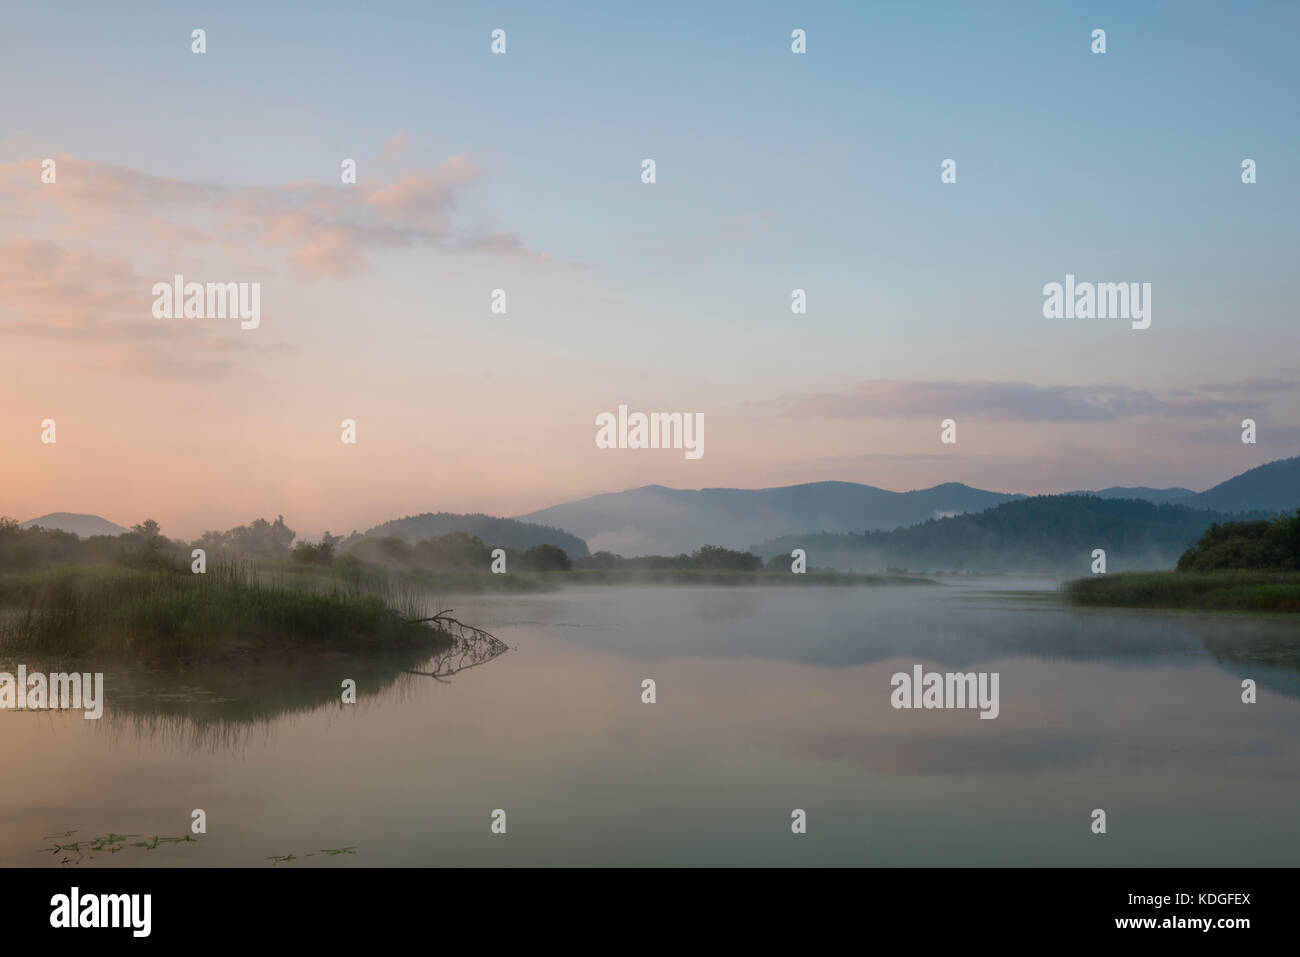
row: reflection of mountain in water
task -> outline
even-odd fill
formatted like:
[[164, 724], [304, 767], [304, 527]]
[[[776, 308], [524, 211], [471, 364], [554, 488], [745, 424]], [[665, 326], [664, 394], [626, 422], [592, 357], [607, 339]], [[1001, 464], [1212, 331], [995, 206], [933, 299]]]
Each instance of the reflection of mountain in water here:
[[[742, 589], [619, 589], [619, 616], [606, 627], [565, 628], [565, 639], [642, 658], [758, 658], [828, 667], [853, 667], [901, 657], [961, 671], [1011, 656], [1044, 660], [1108, 662], [1128, 666], [1192, 666], [1210, 655], [1222, 668], [1289, 696], [1300, 697], [1300, 618], [1119, 609], [1081, 609], [1065, 606], [1056, 591], [1000, 592], [956, 586], [939, 588], [867, 588], [828, 595], [824, 588]], [[536, 605], [536, 611], [558, 624], [591, 615], [587, 608], [569, 610], [563, 597]]]
[[344, 679], [355, 680], [358, 706], [389, 691], [398, 694], [421, 674], [445, 680], [460, 671], [495, 658], [508, 649], [505, 644], [487, 633], [471, 629], [435, 647], [397, 649], [363, 656], [334, 653], [319, 654], [289, 662], [206, 666], [187, 671], [137, 670], [105, 674], [106, 711], [102, 723], [114, 734], [124, 731], [146, 737], [172, 739], [193, 747], [218, 750], [242, 748], [256, 728], [268, 729], [275, 720], [291, 714], [307, 714], [330, 706], [353, 707], [342, 703]]

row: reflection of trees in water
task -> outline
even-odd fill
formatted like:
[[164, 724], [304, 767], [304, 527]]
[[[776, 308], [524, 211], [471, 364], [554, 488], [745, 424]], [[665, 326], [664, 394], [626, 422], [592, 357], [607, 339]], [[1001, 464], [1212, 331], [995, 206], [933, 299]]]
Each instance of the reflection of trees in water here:
[[1289, 629], [1262, 627], [1262, 622], [1253, 627], [1246, 622], [1237, 630], [1222, 629], [1203, 633], [1199, 637], [1206, 650], [1221, 667], [1240, 678], [1253, 678], [1259, 686], [1291, 698], [1300, 698], [1300, 628], [1293, 627]]
[[[103, 719], [95, 723], [114, 735], [128, 734], [196, 750], [237, 751], [247, 746], [255, 737], [269, 738], [281, 718], [317, 712], [334, 705], [337, 709], [363, 707], [381, 695], [403, 699], [412, 693], [413, 676], [426, 674], [442, 679], [501, 655], [508, 646], [487, 633], [441, 615], [431, 646], [390, 649], [374, 654], [313, 653], [288, 662], [280, 659], [206, 665], [190, 669], [139, 669], [105, 674], [106, 709]], [[344, 678], [356, 681], [357, 704], [345, 705], [342, 700]]]

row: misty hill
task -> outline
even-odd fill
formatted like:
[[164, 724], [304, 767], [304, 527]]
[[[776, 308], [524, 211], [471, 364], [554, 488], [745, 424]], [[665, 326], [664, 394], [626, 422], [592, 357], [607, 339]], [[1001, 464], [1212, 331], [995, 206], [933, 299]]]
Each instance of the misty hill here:
[[600, 495], [518, 516], [519, 520], [559, 526], [583, 537], [594, 552], [604, 550], [627, 556], [668, 555], [691, 552], [706, 542], [737, 550], [778, 535], [813, 530], [832, 532], [859, 532], [871, 529], [890, 529], [942, 516], [982, 510], [1024, 496], [985, 491], [953, 482], [922, 490], [899, 492], [849, 482], [823, 482], [755, 490], [726, 488], [679, 490], [657, 485]]
[[1063, 494], [1083, 496], [1090, 495], [1106, 499], [1139, 499], [1159, 504], [1168, 503], [1184, 503], [1198, 494], [1192, 490], [1179, 487], [1160, 489], [1142, 486], [1134, 487], [1113, 486], [1102, 490], [1079, 490]]
[[1079, 575], [1089, 575], [1093, 548], [1106, 550], [1108, 572], [1172, 568], [1180, 557], [1213, 523], [1225, 521], [1227, 515], [1177, 504], [1160, 504], [1134, 499], [1107, 499], [1095, 496], [1058, 495], [1034, 497], [1006, 503], [983, 512], [929, 521], [907, 528], [862, 534], [785, 536], [754, 548], [764, 559], [799, 548], [805, 549], [809, 566], [864, 571], [898, 568], [920, 571], [1034, 572]]
[[1225, 512], [1238, 512], [1252, 510], [1279, 512], [1300, 508], [1300, 456], [1268, 463], [1249, 470], [1196, 495], [1185, 503], [1196, 507]]
[[22, 528], [26, 528], [38, 526], [46, 529], [66, 531], [84, 538], [98, 535], [117, 536], [128, 533], [130, 530], [96, 515], [55, 512], [20, 523]]
[[564, 550], [571, 559], [585, 557], [590, 554], [586, 543], [580, 538], [558, 528], [513, 519], [493, 517], [485, 514], [460, 514], [439, 512], [416, 515], [390, 521], [370, 529], [364, 533], [366, 537], [395, 537], [412, 544], [456, 532], [462, 532], [481, 539], [485, 544], [523, 550], [543, 544], [556, 546]]

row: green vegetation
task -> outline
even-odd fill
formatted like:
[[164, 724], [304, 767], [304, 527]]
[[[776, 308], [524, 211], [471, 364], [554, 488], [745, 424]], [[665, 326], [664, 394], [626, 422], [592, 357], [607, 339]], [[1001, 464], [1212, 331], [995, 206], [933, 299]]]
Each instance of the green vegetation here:
[[765, 564], [757, 554], [706, 545], [691, 554], [629, 558], [603, 551], [573, 562], [573, 570], [563, 577], [570, 583], [600, 584], [788, 585], [815, 584], [825, 585], [902, 584], [933, 583], [929, 579], [903, 574], [855, 574], [811, 567], [801, 574], [792, 574], [790, 555], [776, 555]]
[[335, 550], [341, 539], [326, 532], [319, 543], [314, 544], [306, 541], [297, 542], [294, 546], [291, 553], [293, 559], [304, 564], [327, 565], [332, 564], [335, 554]]
[[169, 664], [216, 660], [235, 656], [280, 655], [300, 649], [359, 652], [395, 647], [431, 646], [447, 637], [411, 620], [422, 617], [425, 608], [397, 590], [337, 577], [319, 579], [309, 587], [261, 577], [247, 565], [217, 562], [202, 576], [174, 570], [115, 566], [77, 567], [12, 575], [0, 579], [0, 653], [75, 658], [94, 656], [97, 661]]
[[1066, 586], [1067, 599], [1078, 605], [1278, 612], [1300, 612], [1300, 572], [1245, 570], [1237, 571], [1228, 570], [1213, 572], [1134, 572], [1077, 579]]
[[[56, 841], [49, 847], [39, 849], [40, 852], [49, 852], [56, 855], [63, 852], [62, 864], [79, 864], [88, 854], [88, 859], [93, 860], [102, 853], [117, 854], [127, 846], [141, 848], [149, 851], [156, 850], [159, 846], [199, 842], [189, 834], [178, 837], [166, 837], [154, 835], [152, 840], [137, 841], [127, 844], [128, 839], [142, 836], [137, 834], [125, 834], [111, 833], [97, 838], [81, 840], [66, 844], [61, 844]], [[68, 837], [76, 833], [77, 828], [68, 831], [46, 837], [45, 840], [52, 840], [59, 837]], [[67, 855], [76, 854], [75, 858]]]
[[571, 566], [568, 553], [553, 545], [541, 544], [522, 550], [500, 545], [492, 545], [464, 532], [456, 532], [412, 543], [396, 537], [374, 537], [351, 540], [343, 546], [347, 556], [357, 560], [391, 569], [418, 570], [429, 572], [466, 572], [489, 573], [495, 547], [504, 550], [508, 572], [565, 571]]
[[[330, 857], [335, 857], [343, 855], [357, 855], [356, 844], [342, 848], [320, 849], [316, 852], [306, 853], [305, 858], [315, 857], [317, 853]], [[265, 859], [271, 861], [273, 866], [298, 860], [297, 856], [291, 853], [286, 855], [269, 855]]]
[[[524, 551], [541, 544], [554, 546], [572, 557], [584, 557], [589, 553], [584, 540], [568, 532], [549, 526], [490, 516], [483, 514], [424, 513], [387, 522], [367, 531], [364, 537], [397, 538], [412, 543], [443, 537], [453, 533], [460, 533], [483, 540], [497, 547]], [[354, 533], [345, 543], [350, 547], [363, 537]]]
[[1204, 572], [1228, 569], [1255, 569], [1300, 570], [1300, 512], [1271, 521], [1232, 522], [1212, 525], [1195, 545], [1182, 555], [1177, 566], [1179, 572], [1193, 571]]
[[157, 524], [150, 520], [136, 526], [132, 532], [121, 536], [94, 536], [82, 539], [72, 533], [35, 527], [24, 529], [13, 519], [0, 516], [0, 573], [77, 565], [92, 565], [114, 563], [130, 567], [145, 568], [179, 567], [187, 554], [179, 543], [170, 542], [159, 534]]
[[[193, 543], [194, 547], [204, 548], [209, 558], [274, 559], [285, 557], [295, 537], [294, 531], [286, 526], [282, 516], [278, 516], [274, 524], [260, 518], [246, 526], [242, 526], [223, 532], [208, 531]], [[331, 538], [326, 531], [325, 539]]]
[[356, 534], [345, 541], [326, 532], [318, 543], [294, 542], [295, 534], [279, 516], [273, 523], [261, 518], [225, 532], [210, 531], [189, 543], [163, 537], [156, 522], [147, 519], [126, 535], [79, 538], [72, 533], [35, 527], [22, 529], [15, 520], [0, 517], [0, 590], [4, 574], [74, 567], [117, 567], [160, 572], [190, 572], [193, 548], [203, 548], [208, 563], [250, 562], [261, 578], [270, 575], [285, 583], [308, 587], [339, 577], [355, 587], [382, 588], [396, 586], [429, 591], [533, 590], [550, 587], [527, 573], [567, 569], [568, 555], [554, 546], [540, 545], [521, 551], [505, 548], [510, 575], [490, 575], [492, 546], [462, 532], [412, 544], [397, 538], [367, 538]]
[[[504, 644], [440, 612], [436, 617], [418, 596], [446, 586], [448, 578], [519, 585], [527, 577], [491, 575], [485, 560], [471, 571], [398, 570], [338, 553], [339, 540], [333, 535], [289, 549], [294, 535], [278, 517], [274, 523], [260, 520], [226, 533], [208, 533], [201, 542], [213, 549], [199, 575], [191, 544], [168, 540], [151, 520], [118, 537], [98, 536], [88, 539], [0, 519], [0, 658], [65, 667], [80, 660], [89, 668], [112, 673], [113, 705], [105, 719], [196, 746], [226, 746], [241, 741], [279, 715], [340, 706], [340, 673], [348, 675], [365, 694], [376, 694], [416, 675], [447, 677], [505, 651]], [[542, 552], [538, 564], [554, 568], [557, 556]], [[487, 559], [481, 542], [470, 542], [475, 558]]]
[[1300, 612], [1300, 513], [1268, 521], [1249, 521], [1214, 524], [1179, 559], [1176, 571], [1117, 574], [1081, 579], [1069, 583], [1066, 590], [1068, 599], [1076, 604], [1135, 607], [1151, 607], [1282, 612]]
[[716, 571], [720, 570], [750, 572], [759, 570], [762, 566], [762, 561], [758, 555], [751, 552], [736, 551], [713, 545], [705, 545], [692, 554], [683, 553], [677, 556], [647, 556], [628, 558], [605, 551], [574, 561], [573, 568], [583, 570], [624, 571], [703, 570]]
[[[124, 535], [83, 538], [0, 518], [0, 655], [95, 659], [107, 663], [168, 667], [203, 663], [210, 680], [192, 689], [186, 708], [224, 712], [249, 695], [228, 689], [217, 664], [259, 658], [284, 661], [297, 649], [371, 656], [386, 680], [415, 666], [414, 656], [451, 642], [451, 637], [415, 620], [424, 617], [411, 595], [461, 591], [550, 589], [562, 584], [773, 585], [863, 585], [929, 582], [907, 574], [851, 574], [811, 566], [805, 574], [791, 574], [789, 556], [776, 557], [765, 566], [757, 554], [707, 544], [689, 555], [628, 558], [606, 552], [571, 559], [564, 549], [543, 542], [524, 549], [492, 545], [462, 530], [411, 543], [399, 537], [353, 536], [345, 540], [327, 533], [317, 542], [298, 542], [282, 518], [260, 519], [225, 532], [208, 532], [191, 543], [168, 539], [151, 519]], [[135, 711], [144, 719], [167, 716], [166, 708], [141, 698]], [[308, 682], [299, 698], [319, 705], [319, 688]], [[193, 548], [206, 552], [206, 572], [195, 575]], [[493, 574], [495, 549], [504, 549], [506, 574]], [[250, 714], [263, 706], [250, 699]]]

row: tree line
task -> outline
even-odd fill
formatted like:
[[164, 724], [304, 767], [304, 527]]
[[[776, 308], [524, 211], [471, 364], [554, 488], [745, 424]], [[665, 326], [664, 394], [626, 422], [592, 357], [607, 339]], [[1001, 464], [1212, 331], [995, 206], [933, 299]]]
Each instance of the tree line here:
[[24, 529], [13, 518], [0, 518], [0, 572], [64, 566], [113, 563], [142, 568], [188, 570], [193, 548], [203, 548], [208, 560], [298, 561], [304, 564], [327, 566], [339, 563], [367, 563], [392, 568], [455, 572], [489, 571], [501, 548], [508, 571], [546, 572], [592, 569], [625, 571], [676, 569], [757, 571], [763, 564], [758, 555], [707, 544], [690, 554], [628, 558], [607, 551], [572, 559], [563, 548], [545, 543], [522, 549], [491, 543], [461, 530], [413, 542], [397, 537], [336, 536], [326, 532], [318, 542], [296, 541], [296, 534], [279, 515], [273, 522], [261, 518], [223, 532], [209, 531], [191, 542], [165, 537], [156, 521], [148, 519], [119, 536], [91, 536], [83, 539], [70, 532], [36, 526]]

